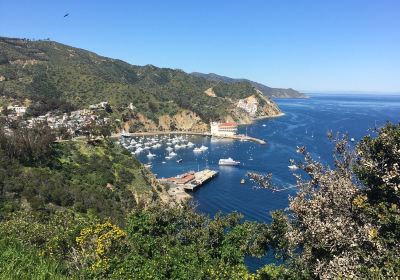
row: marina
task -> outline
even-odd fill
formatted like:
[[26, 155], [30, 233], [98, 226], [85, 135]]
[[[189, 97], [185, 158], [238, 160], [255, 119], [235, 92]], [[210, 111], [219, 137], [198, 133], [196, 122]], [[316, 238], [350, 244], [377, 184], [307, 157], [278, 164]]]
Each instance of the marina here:
[[141, 137], [152, 136], [163, 135], [167, 136], [178, 135], [190, 136], [188, 135], [195, 136], [200, 136], [230, 139], [242, 141], [250, 141], [263, 145], [268, 144], [265, 140], [253, 137], [248, 136], [243, 134], [235, 135], [215, 135], [211, 133], [207, 132], [203, 132], [181, 131], [155, 131], [153, 132], [146, 132], [126, 133], [128, 132], [120, 133], [113, 136], [116, 137]]

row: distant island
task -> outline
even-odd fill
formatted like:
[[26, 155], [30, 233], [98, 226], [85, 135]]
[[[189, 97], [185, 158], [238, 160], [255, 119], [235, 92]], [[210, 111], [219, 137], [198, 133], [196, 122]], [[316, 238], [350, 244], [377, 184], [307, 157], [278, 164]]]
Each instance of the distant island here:
[[206, 74], [197, 72], [193, 72], [191, 75], [204, 78], [209, 81], [222, 82], [230, 84], [238, 83], [243, 82], [247, 82], [251, 84], [255, 88], [261, 92], [261, 93], [270, 98], [308, 98], [305, 94], [291, 88], [283, 89], [285, 88], [272, 88], [260, 83], [246, 79], [236, 79], [212, 73]]

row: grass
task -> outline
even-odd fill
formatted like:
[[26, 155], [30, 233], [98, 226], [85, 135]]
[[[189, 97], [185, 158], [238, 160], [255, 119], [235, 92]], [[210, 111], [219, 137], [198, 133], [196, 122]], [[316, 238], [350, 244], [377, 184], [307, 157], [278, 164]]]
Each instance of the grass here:
[[39, 251], [33, 248], [23, 245], [15, 239], [5, 238], [3, 235], [0, 239], [0, 279], [5, 280], [13, 280], [17, 279], [21, 280], [30, 279], [40, 280], [61, 279], [71, 279], [62, 275], [63, 268], [60, 264], [53, 260], [43, 258], [39, 256]]

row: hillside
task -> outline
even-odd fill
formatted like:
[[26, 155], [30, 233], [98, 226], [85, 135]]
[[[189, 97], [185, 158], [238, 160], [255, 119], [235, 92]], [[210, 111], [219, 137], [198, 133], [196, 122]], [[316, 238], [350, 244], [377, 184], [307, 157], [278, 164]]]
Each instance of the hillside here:
[[286, 89], [282, 88], [272, 88], [260, 83], [256, 82], [246, 79], [236, 79], [211, 73], [207, 74], [197, 72], [193, 72], [192, 75], [197, 77], [201, 77], [211, 81], [218, 82], [222, 82], [226, 83], [231, 84], [242, 82], [248, 82], [254, 87], [262, 92], [266, 96], [270, 98], [306, 98], [305, 94], [295, 90], [291, 88]]
[[[253, 117], [278, 115], [280, 111], [276, 104], [259, 94], [249, 82], [227, 83], [221, 83], [217, 85], [212, 81], [191, 75], [179, 70], [160, 68], [151, 65], [141, 66], [131, 65], [120, 60], [103, 57], [91, 52], [61, 44], [53, 41], [41, 40], [36, 41], [6, 38], [2, 37], [0, 41], [0, 95], [4, 99], [13, 98], [29, 104], [37, 102], [48, 102], [52, 100], [66, 102], [72, 107], [79, 109], [86, 108], [90, 105], [105, 101], [109, 102], [114, 112], [113, 117], [124, 121], [126, 126], [139, 130], [149, 130], [160, 129], [164, 130], [181, 129], [205, 130], [210, 121], [223, 120], [233, 120], [243, 123], [249, 123]], [[237, 101], [255, 95], [260, 105], [256, 116], [250, 116], [244, 111], [236, 107]], [[190, 123], [182, 126], [181, 120], [189, 116]], [[215, 98], [205, 93], [208, 89], [216, 93]]]

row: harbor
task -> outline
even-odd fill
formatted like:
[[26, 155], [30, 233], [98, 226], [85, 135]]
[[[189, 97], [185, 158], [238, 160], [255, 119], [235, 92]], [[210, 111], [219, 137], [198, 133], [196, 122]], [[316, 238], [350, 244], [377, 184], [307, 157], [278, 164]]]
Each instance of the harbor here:
[[158, 179], [158, 182], [171, 188], [175, 188], [178, 187], [184, 190], [192, 191], [201, 186], [218, 175], [218, 171], [207, 169], [196, 172], [192, 171], [187, 172], [183, 174], [175, 176], [176, 177], [162, 178]]
[[122, 136], [125, 137], [140, 137], [153, 136], [162, 135], [173, 136], [171, 135], [198, 136], [210, 137], [230, 139], [242, 141], [249, 141], [264, 145], [267, 143], [265, 140], [241, 134], [237, 135], [215, 135], [209, 132], [201, 132], [181, 131], [156, 131], [152, 132], [147, 132], [123, 133], [112, 136], [118, 138]]

